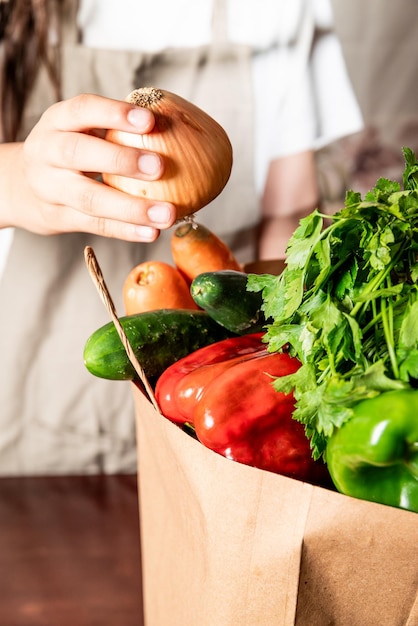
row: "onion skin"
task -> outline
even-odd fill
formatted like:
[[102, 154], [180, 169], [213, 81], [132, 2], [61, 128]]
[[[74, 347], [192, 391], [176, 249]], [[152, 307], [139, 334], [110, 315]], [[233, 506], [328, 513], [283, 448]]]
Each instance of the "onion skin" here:
[[177, 206], [177, 219], [191, 215], [205, 206], [221, 193], [229, 179], [232, 167], [232, 147], [226, 132], [215, 120], [202, 110], [188, 101], [168, 91], [152, 88], [135, 89], [125, 100], [152, 110], [155, 117], [155, 126], [152, 132], [142, 135], [109, 129], [105, 138], [111, 142], [157, 153], [164, 158], [164, 174], [159, 180], [147, 181], [107, 173], [103, 173], [103, 181], [110, 186], [135, 196], [154, 201], [168, 201]]

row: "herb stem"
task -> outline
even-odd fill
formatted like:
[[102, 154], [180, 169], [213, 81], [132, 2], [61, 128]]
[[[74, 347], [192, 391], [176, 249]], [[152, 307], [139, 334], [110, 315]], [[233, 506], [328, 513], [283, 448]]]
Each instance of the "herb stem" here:
[[384, 334], [393, 373], [395, 379], [399, 378], [399, 370], [396, 356], [394, 348], [393, 325], [393, 308], [391, 304], [388, 307], [387, 303], [386, 298], [382, 298], [381, 303], [381, 314]]
[[[392, 269], [394, 263], [391, 263], [378, 273], [374, 278], [374, 279], [369, 282], [364, 290], [361, 295], [363, 295], [374, 291], [384, 280], [387, 275]], [[355, 317], [359, 311], [365, 304], [363, 301], [359, 301], [353, 308], [350, 313], [351, 317]]]

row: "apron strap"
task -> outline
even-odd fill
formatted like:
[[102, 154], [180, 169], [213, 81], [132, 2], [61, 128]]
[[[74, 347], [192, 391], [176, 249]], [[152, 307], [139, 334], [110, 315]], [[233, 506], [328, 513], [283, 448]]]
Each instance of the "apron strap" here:
[[227, 24], [228, 26], [227, 9], [227, 0], [213, 0], [212, 17], [212, 40], [214, 44], [221, 43], [226, 43], [228, 35], [228, 31]]

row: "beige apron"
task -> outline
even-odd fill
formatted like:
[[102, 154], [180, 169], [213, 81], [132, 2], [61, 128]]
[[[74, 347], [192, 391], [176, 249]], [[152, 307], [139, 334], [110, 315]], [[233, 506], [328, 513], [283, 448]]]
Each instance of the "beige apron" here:
[[[109, 320], [84, 265], [83, 251], [86, 244], [94, 247], [119, 313], [123, 313], [121, 289], [125, 275], [137, 263], [147, 258], [167, 258], [169, 233], [154, 244], [131, 244], [83, 234], [69, 234], [42, 238], [19, 229], [15, 235], [0, 289], [1, 309], [0, 340], [1, 351], [0, 380], [0, 475], [117, 472], [134, 472], [136, 468], [135, 427], [130, 386], [124, 382], [107, 381], [93, 377], [84, 368], [82, 355], [86, 338], [97, 328]], [[147, 54], [87, 49], [78, 43], [75, 25], [76, 2], [68, 0], [65, 6], [66, 12], [63, 53], [63, 97], [67, 98], [81, 92], [92, 92], [120, 99], [141, 84], [153, 84], [176, 92], [204, 107], [228, 130], [237, 156], [229, 188], [201, 218], [226, 239], [231, 231], [243, 227], [236, 239], [244, 240], [243, 233], [257, 220], [256, 201], [252, 178], [252, 107], [250, 69], [250, 52], [247, 48], [229, 45], [218, 28], [222, 21], [223, 2], [216, 3], [213, 46], [195, 51], [170, 51], [157, 57]], [[51, 91], [41, 74], [38, 86], [28, 106], [26, 121], [26, 132], [36, 122], [42, 112], [52, 101]], [[241, 260], [252, 258], [248, 246]]]

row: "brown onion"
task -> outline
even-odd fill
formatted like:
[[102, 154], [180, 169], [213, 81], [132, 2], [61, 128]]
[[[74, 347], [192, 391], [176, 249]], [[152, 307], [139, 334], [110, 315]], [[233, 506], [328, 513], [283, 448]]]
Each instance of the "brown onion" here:
[[125, 100], [151, 110], [155, 117], [155, 126], [152, 132], [143, 135], [113, 130], [107, 132], [106, 137], [109, 141], [158, 153], [164, 158], [165, 169], [162, 178], [154, 181], [146, 181], [105, 173], [102, 178], [108, 185], [133, 195], [158, 201], [169, 201], [176, 205], [178, 219], [194, 213], [206, 205], [221, 193], [229, 178], [232, 166], [232, 147], [226, 132], [215, 120], [202, 110], [188, 101], [173, 93], [152, 87], [136, 89]]

